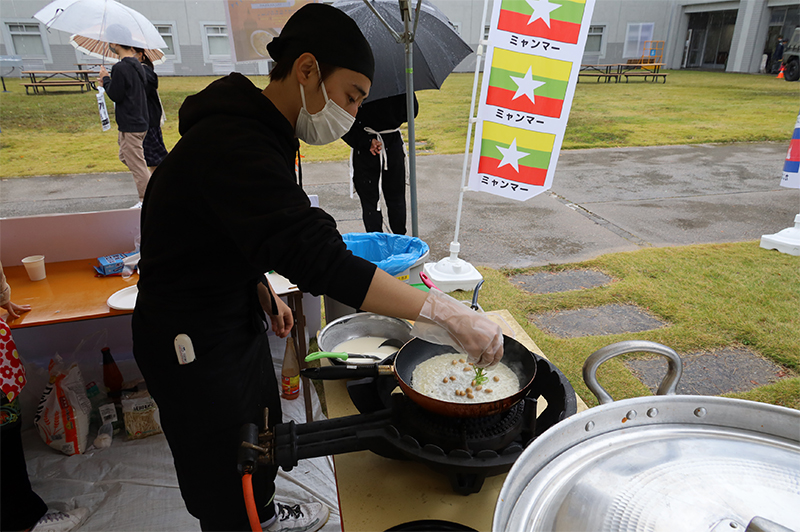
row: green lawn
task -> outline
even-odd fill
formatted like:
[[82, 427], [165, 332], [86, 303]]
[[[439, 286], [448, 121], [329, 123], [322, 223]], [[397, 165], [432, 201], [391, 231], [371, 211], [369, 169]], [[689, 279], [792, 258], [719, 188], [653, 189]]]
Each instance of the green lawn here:
[[[685, 353], [728, 346], [745, 346], [784, 367], [785, 379], [736, 396], [800, 409], [800, 258], [762, 249], [754, 242], [648, 249], [636, 252], [610, 254], [585, 263], [529, 269], [525, 272], [571, 268], [595, 268], [616, 279], [609, 286], [558, 294], [530, 295], [513, 286], [507, 277], [520, 271], [502, 271], [480, 268], [486, 280], [481, 292], [481, 305], [487, 310], [506, 308], [554, 363], [563, 370], [587, 404], [597, 404], [582, 382], [581, 367], [586, 357], [600, 347], [625, 339], [651, 339]], [[670, 71], [667, 83], [609, 83], [583, 82], [578, 85], [564, 143], [564, 149], [726, 142], [776, 141], [788, 145], [800, 105], [800, 83], [790, 83], [763, 75]], [[128, 170], [117, 159], [116, 131], [101, 132], [94, 94], [73, 92], [27, 97], [19, 80], [5, 80], [10, 93], [0, 93], [0, 177], [5, 177]], [[555, 338], [527, 323], [529, 314], [603, 305], [611, 303], [632, 303], [645, 308], [670, 324], [665, 328], [634, 334], [567, 339]], [[416, 124], [418, 153], [452, 154], [464, 152], [473, 75], [456, 74], [449, 77], [441, 91], [418, 92], [421, 109]], [[177, 111], [185, 97], [203, 88], [215, 78], [161, 78], [161, 95], [168, 117], [163, 133], [169, 149], [178, 141]], [[650, 393], [617, 359], [602, 366], [599, 382], [617, 399]], [[328, 146], [304, 146], [302, 151], [307, 161], [340, 160], [349, 152], [341, 141]], [[268, 78], [257, 77], [254, 83], [263, 86]], [[465, 299], [471, 294], [459, 293], [455, 296]]]
[[[739, 346], [749, 348], [784, 368], [785, 378], [747, 393], [732, 395], [800, 409], [800, 258], [760, 248], [756, 242], [704, 245], [663, 248], [650, 248], [634, 252], [608, 254], [587, 262], [518, 270], [499, 271], [479, 267], [486, 280], [481, 290], [481, 306], [485, 309], [507, 308], [540, 348], [565, 374], [584, 400], [591, 405], [597, 405], [596, 400], [583, 383], [581, 372], [583, 361], [595, 350], [618, 341], [637, 339], [654, 341], [675, 349], [679, 354], [730, 346]], [[545, 312], [628, 303], [640, 306], [669, 324], [663, 328], [637, 333], [563, 339], [547, 334], [528, 322], [528, 316]], [[567, 269], [596, 269], [613, 278], [612, 284], [591, 289], [549, 294], [530, 294], [516, 287], [507, 279], [510, 275], [543, 271], [559, 271]], [[648, 394], [649, 390], [625, 368], [618, 359], [603, 365], [599, 373], [600, 382], [616, 400]], [[467, 299], [471, 294], [457, 293], [456, 297]]]
[[[646, 82], [614, 83], [582, 82], [578, 84], [564, 143], [564, 149], [662, 145], [716, 142], [787, 141], [796, 119], [800, 100], [800, 83], [788, 83], [773, 76], [708, 72], [670, 71], [667, 84]], [[116, 130], [101, 132], [95, 95], [69, 90], [47, 95], [26, 95], [21, 80], [6, 80], [9, 93], [0, 93], [0, 177], [122, 171], [127, 169], [117, 159]], [[473, 78], [473, 74], [455, 74], [448, 77], [441, 91], [419, 91], [420, 111], [416, 124], [416, 136], [419, 153], [450, 154], [464, 152]], [[178, 140], [178, 110], [185, 97], [199, 91], [215, 77], [162, 77], [160, 93], [168, 116], [163, 132], [167, 147], [171, 148]], [[348, 156], [348, 149], [342, 140], [327, 146], [304, 146], [301, 151], [306, 161], [342, 160]], [[267, 77], [252, 77], [257, 86], [265, 86]]]

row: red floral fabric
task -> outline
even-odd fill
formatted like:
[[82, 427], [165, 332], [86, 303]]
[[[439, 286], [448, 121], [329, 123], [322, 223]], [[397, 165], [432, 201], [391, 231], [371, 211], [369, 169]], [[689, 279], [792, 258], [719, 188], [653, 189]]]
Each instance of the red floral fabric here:
[[25, 370], [20, 359], [8, 325], [0, 318], [0, 388], [9, 401], [13, 401], [19, 394], [26, 382], [25, 374]]

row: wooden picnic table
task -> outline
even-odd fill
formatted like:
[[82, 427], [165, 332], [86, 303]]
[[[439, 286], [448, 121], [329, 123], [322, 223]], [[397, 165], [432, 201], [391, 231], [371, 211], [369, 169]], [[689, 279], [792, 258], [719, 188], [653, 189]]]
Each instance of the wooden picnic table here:
[[78, 87], [81, 91], [94, 89], [95, 85], [90, 76], [97, 75], [98, 71], [78, 69], [80, 70], [34, 70], [24, 71], [21, 73], [29, 76], [30, 82], [22, 84], [26, 87], [26, 94], [30, 94], [29, 89], [33, 88], [34, 94], [45, 93], [47, 88], [62, 87]]
[[602, 79], [607, 83], [613, 79], [614, 81], [618, 81], [618, 75], [617, 70], [618, 64], [582, 64], [580, 67], [579, 77], [595, 77], [598, 82]]
[[644, 63], [635, 60], [625, 63], [601, 64], [581, 64], [578, 78], [583, 77], [594, 77], [598, 83], [601, 79], [607, 83], [613, 79], [617, 83], [623, 76], [628, 83], [630, 77], [637, 78], [641, 77], [646, 82], [648, 77], [652, 77], [651, 81], [655, 81], [661, 77], [665, 83], [667, 74], [659, 71], [665, 63]]

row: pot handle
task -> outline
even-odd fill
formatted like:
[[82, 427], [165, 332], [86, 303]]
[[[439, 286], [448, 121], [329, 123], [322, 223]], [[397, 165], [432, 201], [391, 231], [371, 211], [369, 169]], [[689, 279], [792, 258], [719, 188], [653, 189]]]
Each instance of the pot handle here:
[[668, 359], [668, 365], [667, 372], [656, 393], [658, 395], [675, 395], [678, 383], [682, 375], [682, 360], [674, 350], [661, 344], [649, 341], [637, 340], [629, 340], [615, 343], [600, 349], [591, 354], [586, 360], [583, 366], [583, 378], [587, 386], [598, 399], [601, 405], [615, 401], [598, 382], [596, 372], [600, 365], [610, 359], [625, 354], [639, 352], [644, 352], [662, 355]]

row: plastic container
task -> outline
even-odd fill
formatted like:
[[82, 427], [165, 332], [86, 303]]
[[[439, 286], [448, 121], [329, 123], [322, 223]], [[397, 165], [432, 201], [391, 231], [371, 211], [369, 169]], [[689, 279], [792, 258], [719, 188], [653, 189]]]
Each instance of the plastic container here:
[[[416, 282], [418, 278], [418, 271], [422, 269], [425, 259], [429, 253], [429, 246], [419, 238], [409, 236], [375, 232], [373, 233], [349, 233], [342, 235], [344, 241], [348, 249], [358, 256], [376, 264], [382, 270], [405, 282]], [[417, 279], [411, 279], [411, 268], [417, 268]]]

